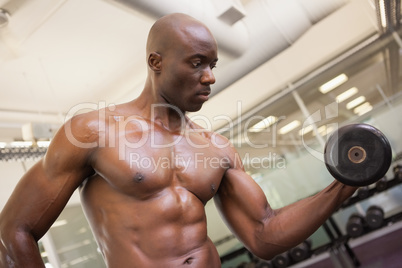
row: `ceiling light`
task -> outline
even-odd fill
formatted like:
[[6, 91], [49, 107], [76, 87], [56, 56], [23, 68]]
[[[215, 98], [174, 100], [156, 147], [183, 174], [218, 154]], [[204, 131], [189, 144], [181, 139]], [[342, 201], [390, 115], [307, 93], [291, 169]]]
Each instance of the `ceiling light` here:
[[[317, 129], [317, 133], [321, 135], [322, 137], [323, 135], [326, 131], [327, 127], [326, 129], [326, 125], [324, 125], [322, 126]], [[315, 133], [312, 134], [315, 136]]]
[[[324, 125], [322, 126], [317, 129], [317, 133], [322, 136], [325, 136], [332, 132], [334, 129], [334, 127], [332, 126], [326, 127], [328, 126]], [[314, 134], [313, 132], [313, 136], [316, 136], [315, 132]]]
[[63, 219], [64, 220], [59, 220], [53, 223], [54, 224], [50, 227], [54, 228], [52, 227], [57, 227], [65, 225], [68, 223], [67, 220]]
[[32, 146], [33, 143], [29, 141], [14, 141], [16, 142], [12, 142], [9, 144], [13, 147], [28, 147]]
[[354, 113], [359, 115], [360, 116], [372, 110], [373, 109], [372, 105], [368, 102], [365, 102], [365, 103], [359, 106], [354, 109]]
[[342, 84], [348, 80], [348, 78], [345, 74], [341, 74], [327, 82], [319, 87], [319, 91], [324, 94], [325, 94]]
[[279, 130], [279, 133], [282, 134], [282, 135], [287, 133], [298, 127], [301, 123], [299, 122], [301, 121], [295, 120], [290, 123], [286, 125]]
[[346, 108], [349, 110], [359, 105], [365, 101], [367, 99], [363, 96], [361, 96], [353, 100], [348, 103], [347, 102]]
[[38, 147], [49, 147], [50, 143], [50, 141], [38, 141], [37, 144]]
[[313, 130], [313, 126], [312, 125], [308, 125], [308, 126], [303, 128], [300, 130], [299, 130], [298, 134], [301, 136], [306, 134], [312, 131]]
[[358, 89], [355, 87], [353, 87], [344, 92], [340, 94], [336, 97], [336, 102], [339, 103], [340, 103], [354, 95], [358, 92]]
[[385, 11], [385, 7], [384, 0], [380, 0], [379, 2], [380, 16], [381, 24], [383, 28], [386, 28], [387, 27], [387, 23]]
[[257, 123], [247, 130], [250, 132], [260, 132], [265, 129], [272, 125], [276, 122], [277, 122], [277, 117], [271, 116], [270, 116], [266, 118]]

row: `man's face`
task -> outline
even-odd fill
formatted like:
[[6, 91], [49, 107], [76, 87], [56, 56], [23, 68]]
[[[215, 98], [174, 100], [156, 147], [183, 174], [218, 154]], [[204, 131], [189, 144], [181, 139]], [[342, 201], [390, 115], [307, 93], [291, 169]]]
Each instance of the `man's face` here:
[[160, 84], [160, 94], [168, 103], [177, 107], [183, 112], [188, 111], [192, 112], [200, 110], [204, 102], [208, 100], [208, 96], [211, 92], [210, 85], [215, 83], [215, 78], [211, 70], [216, 66], [217, 58], [217, 47], [216, 42], [208, 30], [201, 26], [192, 26], [186, 28], [185, 32], [178, 35], [174, 41], [174, 45], [169, 49], [168, 53], [162, 55], [162, 64]]

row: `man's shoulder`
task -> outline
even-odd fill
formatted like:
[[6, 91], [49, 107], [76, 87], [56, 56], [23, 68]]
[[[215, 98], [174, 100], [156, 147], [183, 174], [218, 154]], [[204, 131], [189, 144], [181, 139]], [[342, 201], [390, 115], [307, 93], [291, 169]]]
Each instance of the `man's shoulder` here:
[[64, 124], [64, 127], [72, 127], [80, 129], [90, 128], [94, 128], [94, 127], [98, 128], [99, 122], [101, 122], [99, 115], [101, 114], [101, 110], [95, 110], [87, 112], [78, 114], [77, 114], [66, 120]]
[[100, 125], [112, 123], [118, 121], [118, 119], [125, 119], [129, 117], [137, 117], [140, 115], [135, 113], [135, 109], [131, 109], [128, 111], [129, 103], [125, 103], [123, 104], [115, 105], [111, 105], [106, 107], [97, 109], [74, 115], [68, 120], [66, 120], [66, 123], [77, 124], [83, 127], [95, 128], [99, 128]]
[[208, 139], [216, 146], [220, 149], [224, 149], [226, 148], [232, 151], [233, 147], [233, 146], [231, 142], [228, 138], [221, 134], [213, 130], [209, 129], [208, 129], [197, 124], [193, 121], [190, 121], [190, 127], [193, 131], [197, 132], [202, 133], [203, 136]]

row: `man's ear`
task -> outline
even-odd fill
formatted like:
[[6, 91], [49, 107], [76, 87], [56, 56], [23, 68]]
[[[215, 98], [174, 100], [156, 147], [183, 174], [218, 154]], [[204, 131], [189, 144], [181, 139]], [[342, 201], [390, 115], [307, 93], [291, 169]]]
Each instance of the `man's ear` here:
[[159, 73], [161, 70], [162, 57], [159, 53], [155, 52], [151, 52], [149, 55], [148, 60], [148, 65], [154, 72]]

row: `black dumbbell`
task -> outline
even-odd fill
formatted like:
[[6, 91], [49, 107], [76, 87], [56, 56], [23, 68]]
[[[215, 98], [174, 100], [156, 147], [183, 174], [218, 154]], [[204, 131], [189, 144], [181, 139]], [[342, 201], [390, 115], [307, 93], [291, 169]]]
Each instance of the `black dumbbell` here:
[[277, 255], [272, 259], [272, 263], [275, 268], [284, 268], [288, 266], [290, 262], [289, 255], [288, 257], [288, 252], [287, 252]]
[[377, 191], [378, 192], [379, 192], [383, 191], [387, 189], [387, 185], [388, 181], [386, 176], [384, 176], [384, 177], [380, 179], [380, 180], [376, 182], [375, 187]]
[[389, 142], [383, 133], [374, 127], [366, 124], [352, 124], [341, 127], [330, 136], [324, 148], [324, 160], [328, 170], [334, 178], [347, 185], [356, 186], [367, 186], [375, 182], [384, 177], [390, 166], [392, 157], [392, 152]]
[[273, 268], [273, 266], [271, 262], [269, 261], [264, 261], [263, 260], [259, 261], [256, 265], [255, 268]]
[[299, 262], [308, 258], [310, 254], [311, 246], [311, 242], [310, 240], [306, 240], [297, 246], [289, 250], [289, 254], [291, 259], [295, 262]]
[[359, 198], [360, 199], [364, 199], [368, 197], [369, 195], [369, 187], [367, 186], [362, 186], [364, 187], [360, 187], [357, 191], [357, 195]]
[[399, 164], [393, 167], [393, 169], [394, 175], [396, 180], [401, 181], [402, 181], [402, 165]]
[[378, 206], [374, 205], [372, 205], [367, 209], [365, 218], [367, 225], [370, 229], [376, 229], [382, 227], [382, 226], [384, 222], [384, 212], [382, 208]]
[[364, 218], [361, 214], [357, 213], [353, 213], [349, 218], [346, 225], [346, 230], [347, 234], [351, 237], [358, 237], [362, 235], [364, 233], [365, 229], [365, 222]]

